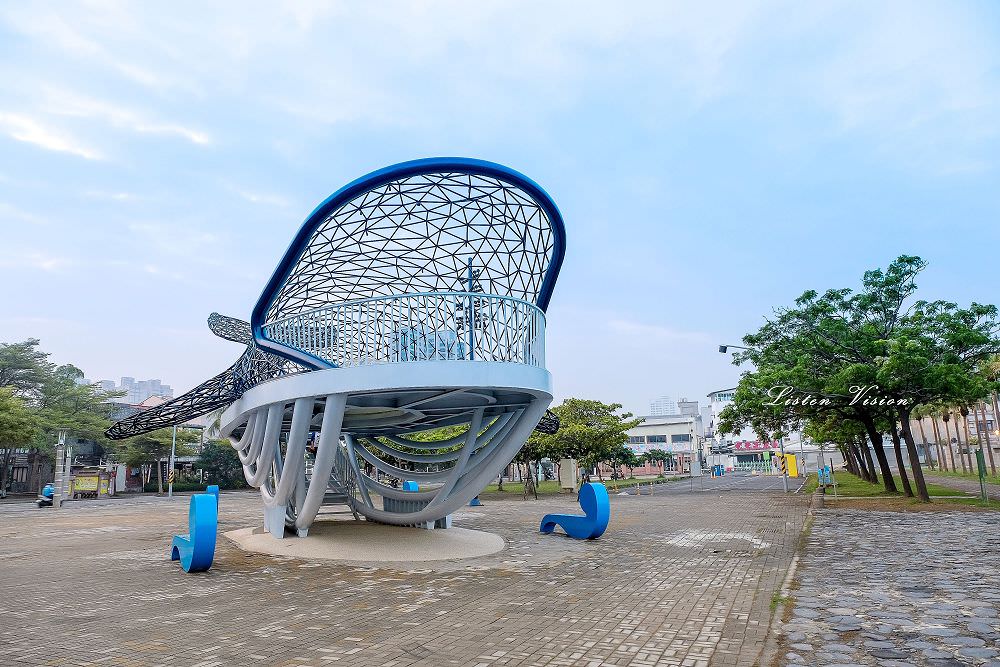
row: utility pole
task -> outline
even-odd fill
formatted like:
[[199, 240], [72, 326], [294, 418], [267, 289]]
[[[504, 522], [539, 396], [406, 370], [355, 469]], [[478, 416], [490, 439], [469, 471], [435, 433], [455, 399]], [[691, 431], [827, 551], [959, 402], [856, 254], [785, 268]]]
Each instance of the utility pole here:
[[176, 424], [172, 428], [172, 439], [171, 452], [168, 473], [168, 498], [172, 498], [172, 491], [174, 474], [176, 443]]
[[67, 433], [67, 429], [58, 429], [58, 439], [55, 451], [55, 472], [53, 502], [53, 509], [60, 509], [64, 496], [64, 477], [66, 473], [65, 458], [65, 444]]

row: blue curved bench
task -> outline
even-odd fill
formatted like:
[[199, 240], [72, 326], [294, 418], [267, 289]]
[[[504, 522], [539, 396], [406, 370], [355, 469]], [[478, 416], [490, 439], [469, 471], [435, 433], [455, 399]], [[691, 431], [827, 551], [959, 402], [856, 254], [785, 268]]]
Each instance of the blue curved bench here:
[[601, 536], [606, 530], [610, 517], [610, 509], [609, 498], [605, 485], [597, 483], [589, 483], [582, 485], [579, 494], [579, 502], [585, 514], [584, 516], [563, 514], [548, 514], [543, 517], [540, 527], [540, 533], [552, 533], [558, 524], [571, 537], [578, 539], [594, 539]]
[[216, 496], [209, 494], [196, 494], [191, 497], [189, 509], [189, 535], [174, 535], [171, 545], [170, 556], [172, 561], [180, 560], [181, 565], [185, 572], [198, 572], [207, 571], [213, 563], [217, 536], [218, 518], [217, 501]]
[[210, 494], [214, 496], [216, 500], [216, 504], [218, 505], [220, 492], [220, 489], [218, 485], [207, 485], [205, 493]]

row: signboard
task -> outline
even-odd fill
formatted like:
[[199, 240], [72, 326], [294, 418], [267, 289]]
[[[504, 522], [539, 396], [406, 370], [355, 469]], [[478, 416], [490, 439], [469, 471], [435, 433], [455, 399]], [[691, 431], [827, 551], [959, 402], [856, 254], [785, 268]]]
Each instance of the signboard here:
[[742, 441], [733, 443], [733, 450], [742, 452], [753, 451], [762, 451], [779, 449], [780, 445], [778, 441]]
[[98, 482], [99, 478], [96, 474], [91, 476], [78, 476], [73, 479], [73, 488], [74, 492], [96, 492], [98, 489]]

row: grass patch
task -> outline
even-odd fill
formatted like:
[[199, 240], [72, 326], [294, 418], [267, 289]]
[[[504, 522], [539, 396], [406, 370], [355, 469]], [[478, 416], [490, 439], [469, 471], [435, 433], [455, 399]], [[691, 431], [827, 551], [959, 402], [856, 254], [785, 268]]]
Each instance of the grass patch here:
[[780, 591], [776, 591], [771, 597], [770, 606], [770, 610], [772, 613], [776, 610], [779, 605], [784, 604], [788, 602], [792, 599], [790, 596], [783, 596]]
[[[894, 476], [896, 487], [900, 490], [896, 493], [888, 492], [881, 483], [877, 484], [870, 483], [861, 478], [846, 471], [835, 471], [833, 475], [837, 485], [837, 494], [852, 497], [893, 497], [902, 495], [903, 486], [899, 476]], [[939, 484], [927, 483], [928, 494], [932, 497], [938, 496], [962, 495], [966, 492]], [[818, 486], [817, 474], [811, 474], [803, 490], [810, 492], [814, 491]], [[833, 489], [828, 486], [827, 493], [828, 499], [832, 497]], [[914, 482], [910, 477], [911, 488]]]
[[[927, 473], [937, 476], [969, 480], [978, 483], [979, 480], [978, 473], [947, 471], [935, 470]], [[996, 475], [991, 475], [987, 474], [986, 479], [986, 483], [1000, 485], [1000, 474]], [[989, 469], [989, 463], [987, 459], [987, 469]]]
[[[667, 478], [659, 477], [657, 478], [631, 478], [620, 480], [607, 480], [603, 482], [610, 494], [611, 493], [630, 488], [635, 488], [637, 482], [645, 488], [649, 483], [660, 484], [687, 478], [681, 477], [671, 477]], [[524, 492], [524, 484], [520, 482], [504, 482], [502, 491], [498, 491], [498, 484], [489, 484], [480, 495], [483, 496], [488, 495], [496, 499], [502, 499], [506, 497], [523, 496]], [[559, 482], [555, 480], [548, 480], [537, 483], [538, 496], [557, 495], [562, 493]], [[593, 482], [599, 482], [599, 479], [592, 479]]]

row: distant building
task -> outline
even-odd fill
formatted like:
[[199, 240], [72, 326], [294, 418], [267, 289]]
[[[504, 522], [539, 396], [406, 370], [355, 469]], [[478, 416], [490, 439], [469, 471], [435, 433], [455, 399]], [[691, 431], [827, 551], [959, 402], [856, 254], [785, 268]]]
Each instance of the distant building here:
[[685, 398], [683, 398], [677, 401], [678, 414], [682, 415], [691, 416], [700, 415], [699, 406], [698, 401], [690, 401]]
[[759, 440], [755, 432], [750, 428], [745, 428], [736, 434], [729, 433], [721, 434], [718, 428], [719, 416], [723, 409], [732, 402], [736, 387], [714, 391], [708, 394], [711, 417], [711, 422], [705, 426], [706, 431], [711, 433], [714, 441], [713, 448], [717, 450], [726, 448], [737, 442], [753, 442]]
[[116, 385], [114, 381], [106, 380], [92, 381], [86, 378], [80, 378], [76, 380], [77, 384], [86, 385], [95, 385], [105, 392], [125, 392], [124, 396], [116, 398], [114, 402], [136, 406], [143, 403], [152, 397], [160, 397], [166, 399], [174, 398], [172, 386], [163, 384], [160, 379], [153, 379], [136, 381], [134, 377], [122, 376], [120, 385]]
[[664, 395], [650, 402], [650, 416], [660, 416], [675, 415], [679, 414], [677, 402], [670, 396]]
[[640, 456], [652, 450], [659, 450], [673, 454], [673, 461], [666, 469], [685, 472], [690, 469], [691, 462], [701, 448], [703, 428], [700, 413], [695, 415], [645, 416], [639, 425], [627, 431], [628, 439], [628, 447]]

